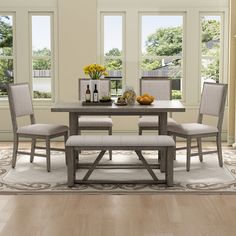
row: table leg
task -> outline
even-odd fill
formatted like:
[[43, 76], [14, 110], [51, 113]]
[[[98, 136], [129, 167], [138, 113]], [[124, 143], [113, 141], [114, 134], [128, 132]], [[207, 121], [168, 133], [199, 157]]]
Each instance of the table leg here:
[[159, 119], [159, 134], [162, 135], [167, 135], [167, 114], [166, 112], [162, 112], [161, 114], [160, 112]]
[[[78, 114], [74, 112], [70, 112], [69, 115], [69, 126], [70, 136], [73, 135], [78, 135]], [[77, 163], [79, 158], [78, 155], [79, 154], [77, 150], [74, 150], [74, 159], [76, 160], [76, 164]], [[77, 166], [77, 164], [75, 165]]]
[[78, 114], [74, 112], [70, 112], [69, 115], [69, 124], [70, 136], [73, 135], [77, 135], [78, 133]]
[[[166, 112], [162, 112], [161, 114], [160, 112], [159, 119], [159, 130], [158, 130], [160, 135], [167, 135], [167, 114]], [[160, 159], [161, 163], [160, 168], [161, 172], [165, 172], [166, 170], [166, 155], [165, 151], [160, 150], [162, 151], [159, 152], [160, 155]]]

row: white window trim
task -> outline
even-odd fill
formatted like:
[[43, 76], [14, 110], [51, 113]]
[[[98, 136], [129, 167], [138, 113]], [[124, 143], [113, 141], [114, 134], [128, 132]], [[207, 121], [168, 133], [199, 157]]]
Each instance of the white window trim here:
[[228, 29], [228, 22], [227, 11], [223, 10], [219, 11], [200, 11], [199, 14], [199, 63], [198, 74], [199, 72], [198, 79], [198, 96], [198, 102], [200, 102], [201, 96], [201, 69], [202, 63], [201, 65], [202, 55], [201, 41], [202, 37], [202, 24], [201, 17], [204, 16], [220, 16], [221, 20], [220, 31], [221, 36], [220, 41], [220, 51], [219, 78], [219, 82], [222, 83], [227, 83], [228, 81], [228, 66], [227, 68], [228, 62], [228, 52], [226, 51], [228, 47], [228, 33], [227, 35]]
[[[54, 38], [55, 32], [54, 24], [55, 20], [55, 15], [54, 11], [30, 11], [28, 12], [29, 30], [29, 76], [30, 74], [29, 81], [30, 79], [29, 84], [30, 84], [33, 101], [35, 105], [48, 105], [52, 104], [55, 100], [55, 52], [54, 47], [55, 36]], [[37, 99], [33, 97], [33, 93], [32, 84], [33, 84], [32, 77], [32, 60], [36, 58], [46, 58], [46, 59], [50, 58], [51, 60], [51, 99]], [[51, 56], [40, 57], [34, 56], [32, 54], [32, 16], [50, 16], [50, 29], [51, 36], [50, 34], [51, 42]]]
[[122, 55], [120, 56], [114, 57], [114, 58], [123, 60], [122, 61], [122, 88], [126, 82], [126, 59], [125, 61], [126, 55], [125, 42], [126, 36], [125, 31], [126, 33], [126, 21], [125, 12], [123, 11], [99, 11], [99, 15], [98, 36], [98, 53], [99, 51], [98, 57], [98, 61], [102, 64], [104, 64], [105, 59], [104, 52], [104, 16], [121, 16], [122, 18]]
[[[174, 10], [176, 11], [139, 11], [139, 59], [138, 63], [139, 73], [139, 78], [141, 78], [142, 72], [141, 68], [142, 56], [142, 16], [146, 16], [150, 15], [157, 16], [167, 16], [165, 15], [174, 16], [182, 16], [183, 18], [183, 32], [182, 51], [182, 77], [181, 86], [182, 96], [181, 101], [184, 102], [185, 102], [185, 97], [186, 97], [185, 93], [186, 75], [186, 59], [185, 61], [186, 55], [186, 12], [181, 10], [182, 11], [178, 11]], [[168, 56], [173, 58], [177, 56], [175, 56]], [[158, 56], [154, 58], [158, 58], [160, 56]]]
[[[17, 76], [16, 78], [17, 73], [16, 62], [16, 13], [12, 11], [0, 11], [0, 15], [3, 16], [12, 16], [12, 20], [13, 34], [13, 52], [12, 56], [0, 56], [0, 59], [13, 59], [13, 73], [14, 83], [17, 82]], [[8, 103], [8, 99], [7, 97], [3, 98], [0, 97], [0, 106], [6, 106]]]

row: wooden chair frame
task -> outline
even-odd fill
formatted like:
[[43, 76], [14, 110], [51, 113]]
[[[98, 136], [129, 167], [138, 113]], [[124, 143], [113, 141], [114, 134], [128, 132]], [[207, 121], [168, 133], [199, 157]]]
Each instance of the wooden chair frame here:
[[[7, 88], [8, 92], [9, 105], [11, 116], [13, 131], [13, 151], [12, 168], [15, 168], [16, 163], [17, 155], [18, 154], [30, 155], [30, 162], [32, 163], [34, 159], [34, 156], [37, 156], [46, 157], [47, 161], [47, 170], [49, 173], [51, 169], [50, 158], [50, 150], [59, 151], [65, 151], [65, 149], [57, 148], [52, 148], [50, 145], [50, 139], [55, 138], [60, 136], [64, 136], [64, 141], [65, 143], [68, 137], [68, 132], [63, 132], [52, 135], [45, 135], [23, 134], [19, 134], [17, 133], [18, 127], [17, 117], [15, 110], [14, 103], [11, 91], [11, 87], [21, 85], [28, 85], [28, 83], [19, 83], [17, 84], [9, 84]], [[19, 139], [20, 137], [29, 138], [32, 140], [31, 145], [31, 152], [19, 151], [18, 149], [19, 143]], [[37, 139], [41, 139], [45, 140], [46, 144], [46, 147], [36, 146], [36, 143]], [[33, 107], [32, 108], [32, 113], [27, 115], [31, 116], [30, 117], [30, 123], [32, 124], [36, 124], [36, 122]], [[36, 153], [35, 154], [35, 149], [42, 149], [46, 150], [46, 154]], [[32, 102], [32, 99], [30, 95], [31, 100]]]
[[[210, 133], [191, 135], [187, 135], [174, 132], [170, 131], [168, 131], [169, 134], [173, 136], [174, 140], [176, 140], [176, 137], [180, 137], [186, 139], [187, 146], [186, 147], [182, 147], [176, 148], [176, 150], [180, 150], [187, 149], [187, 162], [186, 167], [187, 171], [190, 171], [190, 157], [193, 156], [199, 156], [199, 159], [201, 163], [203, 160], [203, 155], [207, 154], [218, 153], [219, 166], [222, 167], [223, 165], [222, 155], [221, 134], [222, 127], [223, 121], [225, 104], [226, 100], [227, 92], [227, 85], [225, 84], [220, 83], [217, 85], [220, 85], [224, 86], [223, 91], [222, 99], [217, 124], [218, 132], [214, 133]], [[204, 137], [216, 137], [216, 142], [217, 150], [207, 151], [203, 152], [202, 149], [202, 138], [206, 138]], [[204, 114], [200, 114], [200, 107], [198, 116], [197, 123], [202, 124]], [[196, 139], [197, 141], [197, 146], [191, 146], [192, 139]], [[198, 152], [196, 153], [191, 153], [191, 148], [198, 148]], [[213, 83], [206, 82], [203, 84], [211, 84]], [[201, 96], [201, 102], [202, 100], [202, 94]]]

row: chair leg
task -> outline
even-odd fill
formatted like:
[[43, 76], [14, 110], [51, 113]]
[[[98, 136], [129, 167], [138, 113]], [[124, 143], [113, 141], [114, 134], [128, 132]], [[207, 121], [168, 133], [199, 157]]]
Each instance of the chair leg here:
[[[74, 169], [76, 174], [77, 166], [79, 165], [80, 157], [80, 152], [75, 150], [74, 148], [73, 150], [74, 164]], [[69, 161], [68, 158], [67, 161]]]
[[187, 171], [190, 171], [190, 163], [191, 149], [191, 137], [187, 137], [187, 169], [186, 167]]
[[31, 148], [30, 161], [32, 163], [34, 159], [35, 149], [36, 143], [36, 139], [34, 138], [32, 138]]
[[[109, 159], [112, 160], [112, 150], [109, 150]], [[110, 127], [108, 131], [110, 136], [111, 134], [112, 136], [112, 128]]]
[[46, 152], [47, 166], [47, 170], [49, 173], [51, 169], [50, 158], [50, 140], [48, 136], [46, 139]]
[[198, 149], [199, 159], [201, 163], [203, 161], [202, 148], [202, 143], [201, 138], [197, 138], [197, 143]]
[[18, 135], [14, 135], [13, 148], [13, 153], [12, 164], [12, 168], [15, 168], [17, 156], [18, 148], [18, 144], [19, 140]]
[[[142, 131], [143, 131], [141, 127], [139, 127], [139, 135], [142, 135]], [[139, 156], [138, 158], [140, 160], [141, 160]], [[142, 152], [141, 151], [141, 153], [142, 153]]]
[[[66, 148], [66, 142], [68, 138], [68, 132], [66, 132], [64, 136], [64, 145]], [[68, 164], [67, 157], [65, 154], [65, 158], [66, 166]]]
[[222, 151], [221, 140], [221, 133], [218, 133], [216, 137], [217, 150], [218, 154], [219, 166], [222, 167], [223, 167]]
[[139, 135], [142, 135], [142, 129], [143, 128], [139, 127]]
[[[81, 131], [82, 131], [79, 127], [78, 129], [78, 135], [81, 135]], [[78, 153], [81, 153], [81, 150], [79, 150]], [[75, 155], [78, 156], [78, 154]]]

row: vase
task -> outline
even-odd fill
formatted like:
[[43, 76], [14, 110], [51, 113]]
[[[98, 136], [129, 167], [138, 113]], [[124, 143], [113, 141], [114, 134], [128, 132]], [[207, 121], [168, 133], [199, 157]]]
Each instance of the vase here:
[[89, 82], [90, 88], [91, 93], [92, 95], [95, 89], [95, 85], [96, 85], [98, 92], [98, 101], [100, 98], [100, 80], [98, 79], [94, 80], [96, 79], [90, 79], [90, 84]]

